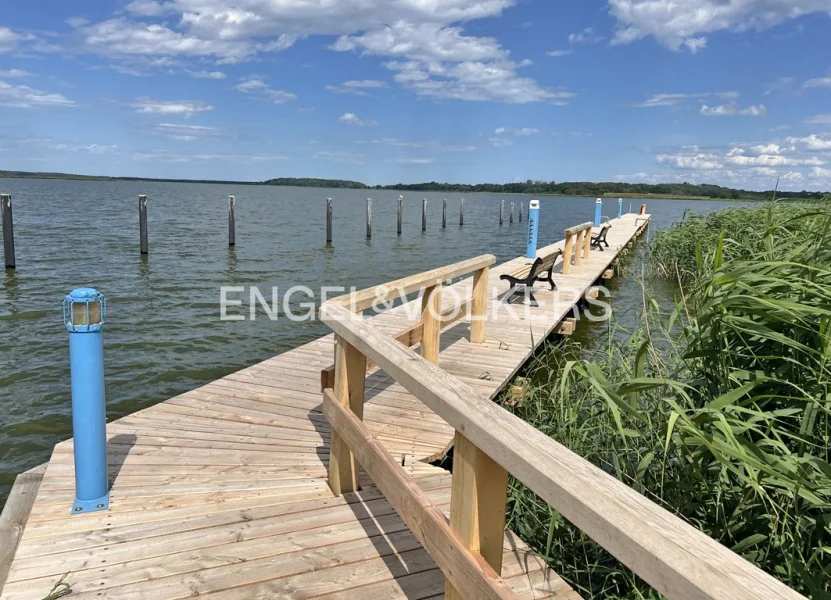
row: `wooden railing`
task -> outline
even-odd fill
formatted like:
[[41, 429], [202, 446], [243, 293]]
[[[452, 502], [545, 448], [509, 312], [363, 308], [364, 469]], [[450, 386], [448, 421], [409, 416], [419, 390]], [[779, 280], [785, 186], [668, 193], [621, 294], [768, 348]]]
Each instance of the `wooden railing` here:
[[[324, 413], [332, 427], [330, 484], [335, 494], [357, 489], [357, 463], [364, 468], [447, 578], [446, 599], [516, 599], [501, 577], [508, 472], [514, 476], [667, 598], [690, 600], [795, 600], [803, 597], [720, 544], [534, 428], [437, 367], [430, 350], [420, 356], [337, 301], [329, 301], [321, 307], [321, 318], [336, 334], [335, 388], [324, 390]], [[366, 363], [370, 359], [456, 430], [449, 522], [362, 423]], [[488, 285], [481, 265], [474, 294]], [[365, 294], [359, 306], [370, 306], [372, 294]], [[444, 277], [423, 279], [436, 287]], [[424, 296], [429, 305], [434, 291]], [[425, 329], [437, 326], [424, 321]], [[435, 343], [436, 333], [428, 336]]]
[[563, 260], [563, 275], [569, 275], [571, 267], [572, 255], [574, 256], [574, 266], [580, 266], [583, 258], [589, 258], [591, 247], [591, 236], [593, 223], [588, 222], [564, 230], [565, 236], [565, 244]]
[[[484, 341], [484, 316], [489, 268], [497, 261], [493, 255], [483, 255], [478, 257], [370, 288], [336, 298], [330, 301], [346, 307], [356, 313], [360, 313], [378, 303], [399, 299], [418, 291], [422, 291], [422, 318], [419, 323], [395, 334], [394, 339], [408, 347], [421, 343], [421, 353], [428, 361], [438, 364], [441, 330], [465, 318], [469, 313], [473, 315], [470, 332], [470, 342], [477, 343]], [[459, 305], [441, 312], [441, 290], [444, 282], [473, 273], [473, 295]], [[321, 371], [321, 383], [322, 389], [335, 387], [335, 365]], [[367, 361], [367, 371], [377, 366], [372, 362]]]

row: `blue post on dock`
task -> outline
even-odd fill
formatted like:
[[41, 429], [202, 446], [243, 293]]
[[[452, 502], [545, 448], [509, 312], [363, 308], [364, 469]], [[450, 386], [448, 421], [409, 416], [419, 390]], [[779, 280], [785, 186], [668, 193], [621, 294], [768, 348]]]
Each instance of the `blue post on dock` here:
[[73, 290], [63, 302], [64, 322], [69, 333], [72, 405], [76, 495], [72, 510], [73, 515], [106, 510], [109, 505], [109, 485], [107, 469], [106, 417], [103, 348], [103, 327], [106, 317], [106, 301], [103, 295], [91, 287]]
[[622, 218], [623, 199], [621, 198], [619, 198], [618, 205], [618, 218]]
[[602, 207], [603, 203], [601, 198], [597, 198], [596, 203], [596, 207], [594, 223], [594, 227], [598, 229], [601, 225], [602, 215]]
[[532, 200], [529, 202], [528, 223], [527, 252], [526, 257], [530, 260], [536, 259], [537, 251], [538, 226], [540, 207], [540, 202], [537, 200]]
[[632, 210], [632, 203], [630, 200], [629, 209], [628, 213], [631, 214]]

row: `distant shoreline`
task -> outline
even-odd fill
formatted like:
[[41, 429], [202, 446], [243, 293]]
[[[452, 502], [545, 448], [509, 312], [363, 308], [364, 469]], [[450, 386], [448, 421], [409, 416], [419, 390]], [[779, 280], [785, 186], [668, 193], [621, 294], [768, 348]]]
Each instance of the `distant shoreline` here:
[[[484, 193], [506, 195], [512, 194], [529, 196], [592, 197], [638, 199], [651, 199], [753, 202], [768, 200], [774, 197], [774, 191], [757, 191], [741, 190], [706, 184], [632, 184], [616, 182], [529, 182], [506, 184], [450, 184], [433, 182], [414, 184], [399, 184], [370, 186], [360, 182], [347, 180], [308, 178], [280, 178], [263, 181], [247, 181], [132, 177], [120, 176], [116, 177], [45, 172], [7, 171], [0, 170], [0, 179], [23, 179], [93, 181], [115, 182], [182, 183], [224, 185], [299, 187], [310, 187], [332, 189], [349, 189], [373, 191], [432, 192], [455, 194], [469, 194]], [[794, 201], [823, 199], [828, 193], [803, 191], [799, 192], [778, 192], [777, 199]], [[676, 188], [672, 192], [666, 188]]]

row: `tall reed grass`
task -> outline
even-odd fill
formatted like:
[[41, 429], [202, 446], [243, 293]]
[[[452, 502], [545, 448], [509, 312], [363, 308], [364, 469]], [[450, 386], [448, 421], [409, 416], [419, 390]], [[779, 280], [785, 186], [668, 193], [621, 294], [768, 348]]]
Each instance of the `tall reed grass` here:
[[[655, 237], [651, 259], [660, 261], [660, 273], [683, 280], [676, 305], [663, 310], [654, 302], [647, 302], [639, 326], [631, 332], [616, 331], [604, 349], [586, 358], [570, 343], [545, 350], [522, 375], [532, 382], [530, 393], [518, 401], [503, 400], [516, 414], [804, 594], [817, 599], [831, 599], [831, 302], [831, 210], [823, 205], [773, 206], [729, 210], [706, 217], [693, 217]], [[586, 597], [644, 598], [656, 595], [645, 584], [516, 481], [511, 483], [509, 523], [552, 563], [554, 568]]]

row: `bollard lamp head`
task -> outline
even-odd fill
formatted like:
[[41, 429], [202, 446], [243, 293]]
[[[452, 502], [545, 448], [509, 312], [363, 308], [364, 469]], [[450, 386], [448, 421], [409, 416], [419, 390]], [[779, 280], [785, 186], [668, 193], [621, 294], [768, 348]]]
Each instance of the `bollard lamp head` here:
[[72, 333], [86, 333], [102, 331], [106, 318], [106, 301], [104, 295], [92, 288], [81, 288], [73, 290], [63, 301], [64, 322], [68, 331]]

